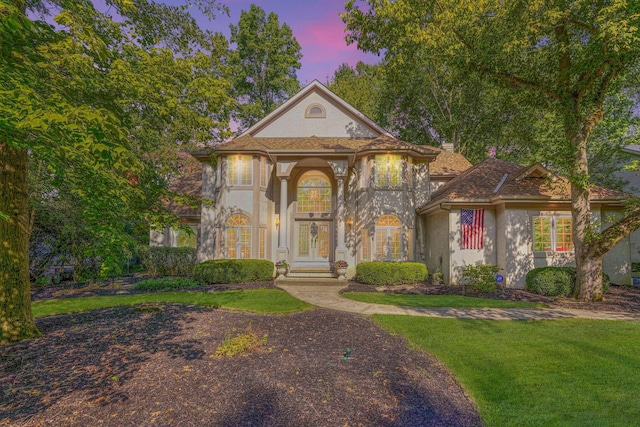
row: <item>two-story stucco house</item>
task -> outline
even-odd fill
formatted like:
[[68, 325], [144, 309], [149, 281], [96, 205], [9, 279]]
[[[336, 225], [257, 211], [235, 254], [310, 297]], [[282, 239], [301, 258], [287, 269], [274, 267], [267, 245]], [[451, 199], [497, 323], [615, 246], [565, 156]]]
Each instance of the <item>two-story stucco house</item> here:
[[[345, 259], [349, 265], [347, 276], [352, 276], [358, 263], [372, 260], [424, 262], [432, 273], [439, 269], [447, 282], [457, 283], [464, 265], [479, 262], [498, 264], [503, 268], [507, 286], [523, 287], [526, 272], [535, 266], [569, 264], [573, 261], [567, 181], [552, 175], [539, 164], [528, 168], [491, 158], [473, 167], [462, 155], [442, 149], [416, 145], [398, 140], [315, 80], [270, 114], [233, 140], [216, 146], [215, 150], [192, 153], [202, 164], [201, 180], [187, 180], [188, 188], [214, 201], [214, 206], [203, 206], [199, 212], [185, 211], [177, 212], [197, 230], [198, 259], [251, 258], [288, 261], [291, 276], [333, 277], [332, 262]], [[629, 243], [625, 240], [607, 256], [605, 267], [616, 283], [629, 283]], [[598, 188], [594, 193], [596, 215], [618, 214], [622, 207], [623, 194]], [[155, 245], [180, 245], [180, 234], [165, 230], [151, 232], [151, 242]]]

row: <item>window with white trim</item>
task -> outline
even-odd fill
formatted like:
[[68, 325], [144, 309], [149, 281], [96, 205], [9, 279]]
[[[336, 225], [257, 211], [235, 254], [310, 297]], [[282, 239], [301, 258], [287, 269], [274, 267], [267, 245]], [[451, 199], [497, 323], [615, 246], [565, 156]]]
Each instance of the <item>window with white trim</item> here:
[[399, 219], [393, 215], [382, 215], [375, 224], [375, 259], [379, 261], [398, 261], [402, 260], [402, 225]]
[[303, 174], [298, 182], [297, 189], [297, 212], [302, 213], [327, 213], [331, 212], [331, 201], [332, 191], [331, 184], [328, 178], [324, 173], [317, 171], [310, 171]]
[[361, 159], [360, 174], [360, 188], [367, 188], [368, 184], [368, 175], [369, 177], [368, 168], [368, 157], [367, 159], [366, 157]]
[[260, 185], [265, 188], [268, 184], [270, 172], [270, 165], [266, 158], [262, 157], [261, 162]]
[[369, 238], [369, 234], [367, 229], [363, 229], [362, 232], [361, 253], [361, 259], [364, 260], [368, 260], [369, 258], [369, 245], [370, 247]]
[[543, 252], [568, 252], [573, 251], [572, 230], [572, 224], [571, 217], [567, 215], [541, 215], [533, 217], [533, 250]]
[[233, 155], [228, 157], [227, 173], [228, 185], [233, 186], [252, 186], [253, 168], [253, 159], [251, 155]]
[[235, 259], [242, 259], [251, 258], [251, 241], [252, 235], [251, 224], [249, 218], [242, 214], [234, 214], [227, 220], [225, 230], [225, 254], [226, 258]]
[[265, 228], [260, 228], [259, 231], [259, 251], [258, 258], [262, 259], [266, 259], [266, 239], [267, 229]]
[[381, 186], [396, 187], [402, 184], [402, 155], [383, 154], [385, 155], [375, 155], [375, 177], [376, 185]]

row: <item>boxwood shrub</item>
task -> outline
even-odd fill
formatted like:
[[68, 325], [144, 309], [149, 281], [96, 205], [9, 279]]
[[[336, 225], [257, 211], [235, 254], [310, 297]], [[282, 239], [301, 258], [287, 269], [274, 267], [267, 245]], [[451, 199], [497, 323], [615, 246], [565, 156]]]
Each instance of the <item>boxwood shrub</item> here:
[[187, 277], [191, 275], [196, 262], [196, 249], [185, 247], [161, 247], [139, 246], [137, 252], [141, 263], [149, 274], [153, 276], [178, 276]]
[[195, 266], [193, 270], [193, 278], [203, 284], [241, 283], [272, 280], [274, 272], [274, 266], [273, 262], [267, 260], [249, 259], [223, 259], [219, 260], [212, 260], [203, 262]]
[[[571, 296], [574, 291], [576, 283], [576, 272], [575, 267], [540, 267], [529, 271], [526, 277], [526, 289], [537, 294], [548, 296]], [[610, 285], [610, 279], [607, 273], [603, 271], [603, 292], [606, 293]]]
[[357, 264], [356, 270], [356, 280], [361, 283], [375, 285], [390, 285], [411, 284], [421, 282], [425, 280], [427, 275], [427, 269], [425, 264], [414, 262], [364, 262]]

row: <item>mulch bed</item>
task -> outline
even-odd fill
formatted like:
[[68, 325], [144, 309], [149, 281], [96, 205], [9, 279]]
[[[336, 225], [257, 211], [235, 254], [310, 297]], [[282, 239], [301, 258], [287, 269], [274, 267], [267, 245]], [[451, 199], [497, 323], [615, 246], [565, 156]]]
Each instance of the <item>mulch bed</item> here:
[[[391, 335], [360, 316], [320, 309], [287, 315], [262, 315], [169, 304], [124, 307], [37, 319], [37, 325], [44, 334], [41, 338], [0, 347], [0, 426], [84, 426], [89, 425], [112, 426], [132, 425], [301, 426], [453, 426], [482, 425], [477, 409], [455, 380], [438, 361], [427, 354], [409, 349], [402, 339]], [[550, 306], [612, 311], [640, 312], [640, 287], [612, 286], [603, 303], [581, 303], [569, 298], [549, 298], [521, 290], [505, 289], [489, 294], [480, 294], [458, 287], [423, 284], [377, 288], [350, 282], [345, 291], [366, 291], [414, 294], [454, 294], [512, 300], [542, 302]], [[125, 278], [117, 287], [105, 282], [99, 289], [84, 292], [82, 284], [35, 290], [32, 295], [33, 300], [91, 295], [111, 295], [119, 292], [138, 293], [131, 287], [140, 277]], [[215, 351], [226, 339], [248, 332], [267, 337], [266, 345], [254, 352], [228, 357], [216, 356]], [[200, 292], [274, 287], [273, 281], [249, 284], [211, 286], [195, 289]]]
[[462, 295], [476, 297], [515, 301], [540, 302], [546, 304], [551, 308], [567, 308], [600, 311], [631, 312], [640, 312], [640, 286], [622, 286], [612, 285], [605, 295], [603, 302], [593, 303], [580, 302], [572, 298], [564, 297], [547, 297], [539, 295], [520, 289], [500, 289], [492, 293], [478, 293], [469, 287], [442, 285], [435, 285], [424, 283], [414, 285], [379, 287], [350, 282], [348, 287], [341, 292], [378, 292], [404, 294], [429, 295]]
[[[84, 283], [64, 283], [54, 286], [32, 289], [31, 296], [32, 301], [51, 299], [71, 298], [91, 296], [101, 296], [114, 295], [122, 293], [133, 294], [137, 294], [148, 293], [149, 291], [133, 289], [135, 284], [149, 277], [145, 275], [133, 275], [112, 281], [107, 281], [100, 283], [96, 289], [88, 289], [88, 284]], [[269, 281], [236, 284], [223, 284], [195, 287], [180, 292], [211, 292], [233, 290], [241, 290], [267, 288], [265, 289], [275, 288], [274, 280]]]
[[[0, 347], [0, 425], [55, 426], [193, 425], [242, 426], [447, 426], [483, 425], [475, 406], [448, 372], [433, 358], [422, 352], [410, 350], [404, 341], [389, 334], [361, 316], [319, 309], [287, 315], [261, 315], [177, 305], [159, 305], [140, 308], [124, 307], [38, 319], [37, 323], [44, 337]], [[256, 352], [229, 357], [215, 356], [216, 349], [225, 339], [248, 331], [267, 338], [266, 346]]]

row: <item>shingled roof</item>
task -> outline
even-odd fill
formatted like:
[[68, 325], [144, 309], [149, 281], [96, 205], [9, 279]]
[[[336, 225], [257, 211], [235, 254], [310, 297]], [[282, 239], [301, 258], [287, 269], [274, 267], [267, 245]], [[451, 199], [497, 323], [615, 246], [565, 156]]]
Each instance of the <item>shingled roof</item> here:
[[449, 176], [456, 176], [473, 166], [462, 154], [449, 151], [438, 148], [430, 147], [433, 150], [439, 153], [435, 160], [431, 162], [429, 166], [430, 174], [432, 177], [436, 177], [440, 176], [444, 177]]
[[[241, 136], [230, 141], [216, 146], [214, 150], [218, 152], [235, 152], [292, 153], [290, 154], [329, 151], [343, 153], [359, 153], [369, 151], [387, 151], [394, 150], [415, 152], [418, 156], [435, 156], [439, 151], [433, 147], [416, 145], [386, 135], [381, 135], [375, 138], [316, 137], [318, 136], [281, 138], [265, 137]], [[191, 153], [197, 158], [206, 158], [211, 154], [207, 150]]]
[[[500, 199], [521, 199], [545, 201], [549, 200], [570, 201], [570, 184], [566, 178], [553, 174], [538, 163], [528, 167], [493, 158], [489, 158], [465, 171], [432, 194], [431, 200], [422, 210], [426, 210], [442, 203], [488, 203]], [[630, 197], [625, 193], [600, 187], [592, 187], [591, 192], [592, 200], [599, 201], [619, 201]]]

